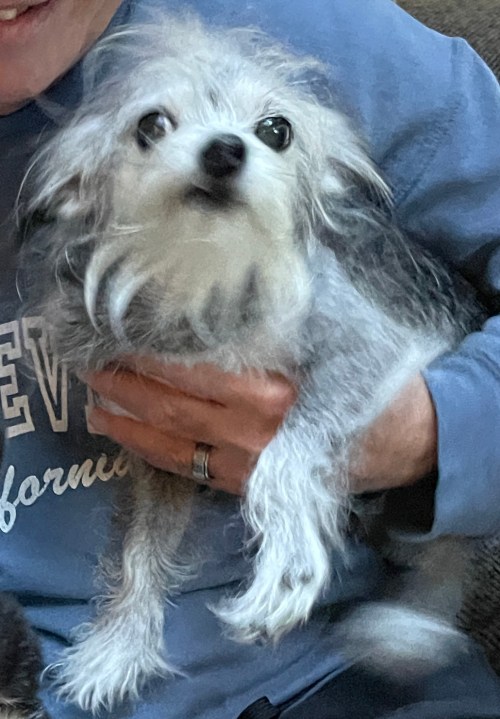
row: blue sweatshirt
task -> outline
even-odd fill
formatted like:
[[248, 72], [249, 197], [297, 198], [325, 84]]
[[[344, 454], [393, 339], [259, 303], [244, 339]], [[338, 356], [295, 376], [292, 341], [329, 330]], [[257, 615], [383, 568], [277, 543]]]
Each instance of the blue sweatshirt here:
[[[388, 0], [194, 0], [190, 5], [212, 22], [235, 25], [255, 24], [299, 49], [319, 56], [331, 66], [331, 89], [371, 145], [373, 156], [394, 189], [397, 211], [403, 227], [469, 275], [493, 301], [500, 287], [500, 93], [495, 78], [463, 40], [449, 40], [421, 26]], [[33, 103], [0, 121], [0, 234], [2, 261], [0, 268], [0, 406], [4, 440], [0, 471], [0, 589], [17, 593], [42, 639], [47, 660], [55, 660], [76, 626], [93, 615], [92, 597], [100, 592], [96, 561], [113, 540], [112, 509], [116, 497], [127, 488], [122, 465], [104, 439], [89, 434], [85, 421], [90, 400], [82, 386], [52, 361], [48, 339], [36, 316], [20, 319], [15, 277], [16, 257], [12, 239], [13, 205], [30, 154], [50, 120]], [[334, 557], [333, 581], [308, 625], [291, 633], [277, 646], [241, 646], [226, 639], [207, 607], [239, 584], [250, 569], [241, 553], [243, 530], [236, 499], [219, 493], [200, 492], [195, 502], [194, 519], [185, 541], [203, 547], [205, 560], [197, 577], [184, 586], [167, 613], [166, 642], [171, 660], [185, 673], [179, 678], [154, 681], [139, 704], [113, 711], [113, 719], [234, 719], [249, 703], [266, 694], [276, 704], [347, 668], [326, 606], [371, 595], [380, 577], [381, 568], [372, 550], [352, 542], [348, 566]], [[494, 316], [479, 333], [469, 336], [456, 352], [436, 361], [426, 374], [439, 419], [439, 472], [432, 536], [447, 532], [485, 534], [500, 530], [500, 443], [496, 437], [500, 423], [500, 319]], [[52, 100], [71, 106], [78, 98], [80, 84], [77, 66], [48, 93]], [[123, 4], [112, 24], [141, 21], [148, 0]], [[54, 719], [82, 719], [86, 715], [48, 695], [46, 704]], [[155, 0], [172, 9], [185, 6], [183, 0]]]

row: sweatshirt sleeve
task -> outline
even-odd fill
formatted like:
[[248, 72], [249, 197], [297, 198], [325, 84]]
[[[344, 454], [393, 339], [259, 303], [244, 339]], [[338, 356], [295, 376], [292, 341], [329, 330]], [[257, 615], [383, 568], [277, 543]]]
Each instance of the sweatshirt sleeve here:
[[[500, 95], [498, 80], [464, 40], [444, 37], [422, 25], [388, 0], [329, 0], [335, 33], [331, 43], [335, 86], [343, 106], [350, 109], [372, 150], [372, 154], [393, 188], [398, 218], [404, 230], [467, 275], [498, 312], [500, 308]], [[428, 537], [451, 533], [471, 535], [484, 535], [500, 531], [500, 316], [493, 316], [481, 331], [467, 337], [456, 351], [436, 360], [424, 374], [438, 415], [438, 479], [434, 495], [433, 523]], [[419, 502], [415, 489], [415, 513]]]
[[[465, 40], [447, 38], [423, 26], [388, 0], [329, 0], [336, 32], [332, 42], [335, 85], [344, 107], [351, 107], [360, 128], [369, 141], [375, 159], [393, 188], [398, 218], [404, 230], [467, 275], [499, 312], [500, 284], [500, 89], [495, 77]], [[483, 535], [500, 531], [500, 316], [493, 316], [481, 331], [467, 337], [456, 351], [440, 358], [424, 373], [438, 415], [438, 478], [434, 496], [433, 524], [427, 538], [449, 533]], [[420, 487], [414, 491], [415, 514], [418, 510]]]
[[[398, 209], [403, 225], [424, 242], [433, 245], [439, 237], [437, 250], [466, 274], [497, 309], [500, 292], [500, 93], [497, 81], [466, 43], [455, 40], [449, 98], [450, 110], [446, 129], [436, 144], [433, 155], [409, 193], [401, 200]], [[424, 374], [436, 408], [438, 421], [438, 479], [435, 492], [432, 536], [451, 533], [482, 535], [500, 531], [500, 316], [492, 316], [482, 330], [467, 337], [456, 351], [437, 359]]]

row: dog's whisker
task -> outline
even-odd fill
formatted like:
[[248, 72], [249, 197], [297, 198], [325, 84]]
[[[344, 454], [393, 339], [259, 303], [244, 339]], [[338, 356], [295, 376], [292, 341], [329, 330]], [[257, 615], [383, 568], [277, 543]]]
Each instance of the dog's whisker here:
[[121, 224], [119, 225], [111, 224], [107, 229], [107, 233], [109, 237], [113, 239], [122, 237], [127, 236], [136, 236], [141, 234], [145, 229], [145, 225], [129, 225], [129, 226]]

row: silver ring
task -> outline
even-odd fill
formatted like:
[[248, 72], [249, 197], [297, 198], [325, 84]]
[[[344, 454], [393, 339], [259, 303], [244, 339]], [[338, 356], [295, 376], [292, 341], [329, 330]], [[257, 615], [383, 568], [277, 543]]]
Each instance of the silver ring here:
[[213, 478], [209, 473], [208, 466], [209, 456], [213, 446], [203, 443], [197, 443], [193, 454], [191, 470], [192, 476], [193, 479], [200, 483], [206, 484], [210, 484]]

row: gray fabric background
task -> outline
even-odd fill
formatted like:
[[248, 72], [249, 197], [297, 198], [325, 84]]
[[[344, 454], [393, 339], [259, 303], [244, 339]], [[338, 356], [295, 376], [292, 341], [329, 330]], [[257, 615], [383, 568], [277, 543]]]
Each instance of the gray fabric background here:
[[500, 0], [399, 0], [399, 5], [423, 23], [446, 35], [464, 37], [488, 64], [498, 77], [500, 77]]

